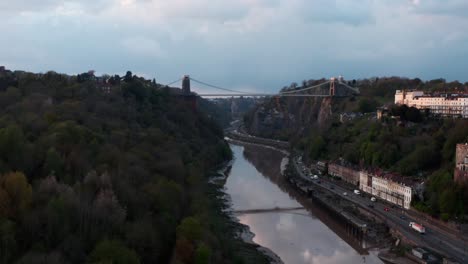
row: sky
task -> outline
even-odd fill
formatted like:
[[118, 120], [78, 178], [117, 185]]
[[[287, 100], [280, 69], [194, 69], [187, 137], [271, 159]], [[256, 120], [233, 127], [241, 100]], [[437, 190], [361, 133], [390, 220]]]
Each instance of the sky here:
[[[169, 83], [187, 73], [196, 79], [226, 88], [247, 91], [275, 91], [294, 81], [299, 83], [303, 80], [342, 75], [348, 80], [380, 76], [402, 76], [425, 79], [443, 78], [468, 82], [468, 1], [464, 0], [14, 0], [0, 0], [0, 65], [5, 65], [8, 69], [41, 72], [52, 70], [62, 73], [74, 74], [94, 70], [98, 73], [123, 74], [128, 70], [140, 76], [156, 79], [158, 83]], [[202, 92], [213, 90], [194, 86], [194, 90]]]

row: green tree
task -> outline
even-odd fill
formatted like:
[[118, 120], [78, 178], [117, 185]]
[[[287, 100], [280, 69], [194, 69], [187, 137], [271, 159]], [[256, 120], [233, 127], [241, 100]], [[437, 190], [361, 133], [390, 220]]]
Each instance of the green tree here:
[[377, 107], [379, 106], [379, 104], [376, 100], [367, 98], [363, 98], [359, 100], [358, 107], [358, 111], [364, 113], [375, 112]]
[[149, 195], [152, 206], [155, 211], [169, 212], [173, 217], [178, 218], [181, 212], [181, 207], [183, 190], [182, 190], [181, 186], [173, 181], [162, 179], [156, 184], [151, 184], [146, 186], [145, 190]]
[[195, 264], [208, 264], [212, 262], [210, 260], [211, 256], [211, 249], [205, 244], [203, 243], [199, 245], [195, 252]]
[[24, 212], [29, 206], [31, 202], [32, 196], [32, 188], [24, 174], [20, 172], [11, 172], [1, 176], [0, 181], [0, 216], [4, 217], [15, 218], [20, 214]]
[[309, 157], [312, 159], [317, 159], [324, 153], [321, 153], [325, 150], [326, 144], [326, 143], [322, 136], [314, 136], [311, 141], [310, 144]]
[[60, 176], [63, 172], [63, 162], [62, 158], [55, 148], [51, 147], [47, 152], [46, 154], [46, 158], [44, 166], [44, 175], [48, 175], [51, 173], [55, 173], [55, 175], [59, 175]]
[[4, 161], [7, 166], [3, 169], [10, 170], [15, 170], [24, 169], [24, 157], [27, 152], [26, 145], [26, 141], [24, 137], [23, 130], [19, 127], [15, 125], [9, 125], [9, 126], [0, 130], [0, 158]]
[[96, 245], [89, 257], [89, 262], [98, 264], [139, 264], [140, 262], [138, 255], [132, 250], [126, 247], [121, 241], [117, 240], [103, 240], [96, 244]]
[[17, 249], [17, 245], [15, 237], [15, 225], [13, 222], [6, 219], [0, 219], [0, 249], [1, 263], [5, 264], [10, 263], [11, 263], [10, 259], [15, 254]]
[[179, 237], [183, 237], [192, 241], [196, 241], [201, 239], [203, 229], [198, 219], [194, 217], [188, 217], [184, 219], [183, 219], [181, 223], [177, 228], [177, 234]]
[[125, 76], [124, 77], [124, 81], [127, 82], [131, 82], [133, 80], [133, 76], [131, 71], [127, 71]]
[[449, 216], [451, 216], [455, 215], [457, 206], [457, 195], [453, 188], [449, 188], [442, 191], [442, 193], [439, 198], [439, 204], [441, 212], [441, 213], [445, 213]]

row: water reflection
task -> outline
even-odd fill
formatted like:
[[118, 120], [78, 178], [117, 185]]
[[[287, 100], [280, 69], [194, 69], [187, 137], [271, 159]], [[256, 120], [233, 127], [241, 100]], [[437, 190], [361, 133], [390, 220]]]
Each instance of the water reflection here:
[[[346, 242], [341, 237], [346, 238], [346, 234], [342, 235], [343, 227], [327, 218], [326, 213], [312, 209], [307, 205], [308, 210], [299, 210], [293, 211], [242, 215], [238, 217], [242, 223], [248, 225], [253, 233], [255, 233], [254, 242], [271, 249], [286, 263], [381, 263], [375, 252], [362, 256], [357, 252], [366, 253], [351, 241]], [[280, 164], [285, 155], [276, 151], [259, 147], [230, 145], [236, 158], [226, 184], [227, 193], [231, 195], [234, 210], [257, 209], [279, 207], [301, 207], [307, 202], [300, 199], [304, 199], [286, 186], [281, 178]], [[319, 220], [327, 222], [328, 226]], [[340, 233], [339, 237], [335, 232]], [[352, 248], [348, 243], [353, 244]]]

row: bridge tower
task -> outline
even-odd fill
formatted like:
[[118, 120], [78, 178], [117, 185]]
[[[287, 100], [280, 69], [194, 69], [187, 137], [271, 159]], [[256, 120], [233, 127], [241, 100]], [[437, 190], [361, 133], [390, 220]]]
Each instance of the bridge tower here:
[[331, 77], [333, 78], [330, 78], [330, 85], [329, 92], [330, 96], [335, 96], [335, 84], [336, 80], [335, 77]]
[[184, 75], [182, 79], [182, 90], [184, 94], [189, 94], [191, 93], [190, 82], [190, 76], [188, 75]]

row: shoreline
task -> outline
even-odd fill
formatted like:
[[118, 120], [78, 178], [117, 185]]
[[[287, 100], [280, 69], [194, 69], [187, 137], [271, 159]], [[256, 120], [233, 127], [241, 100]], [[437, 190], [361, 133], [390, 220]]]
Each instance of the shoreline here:
[[[223, 203], [224, 207], [221, 209], [221, 213], [227, 216], [228, 220], [235, 225], [234, 229], [234, 235], [246, 244], [255, 247], [258, 253], [266, 257], [271, 264], [284, 264], [280, 257], [273, 251], [266, 247], [261, 246], [253, 241], [255, 234], [251, 231], [249, 226], [241, 223], [239, 219], [233, 214], [233, 206], [232, 202], [231, 197], [227, 192], [226, 194], [225, 184], [229, 176], [230, 170], [235, 161], [235, 156], [232, 159], [221, 166], [217, 171], [217, 176], [211, 178], [210, 183], [214, 184], [222, 195], [221, 197], [216, 197]], [[238, 144], [242, 144], [239, 141]]]

